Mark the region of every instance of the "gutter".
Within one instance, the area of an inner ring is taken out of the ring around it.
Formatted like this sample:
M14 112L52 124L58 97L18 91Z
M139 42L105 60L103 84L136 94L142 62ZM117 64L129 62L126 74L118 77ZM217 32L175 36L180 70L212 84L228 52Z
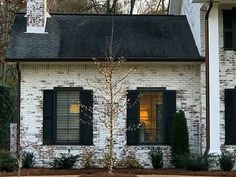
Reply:
M208 154L210 147L210 98L209 81L209 15L211 10L213 6L213 0L210 0L209 5L209 7L206 14L205 19L205 58L206 76L206 145L205 154Z
M19 158L20 156L20 150L21 152L20 145L20 107L21 97L20 99L21 91L21 78L20 63L17 63L16 66L18 78L17 83L17 145L16 143L17 147L16 146L17 150L17 156L19 160L21 158Z

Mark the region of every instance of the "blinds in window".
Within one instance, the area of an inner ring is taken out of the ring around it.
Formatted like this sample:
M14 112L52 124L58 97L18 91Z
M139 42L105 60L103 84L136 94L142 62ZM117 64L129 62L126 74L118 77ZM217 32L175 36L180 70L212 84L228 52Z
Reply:
M80 140L79 130L80 128L80 92L76 91L58 91L57 94L56 108L57 106L56 115L57 126L56 129L56 140L58 143L63 142L79 142Z

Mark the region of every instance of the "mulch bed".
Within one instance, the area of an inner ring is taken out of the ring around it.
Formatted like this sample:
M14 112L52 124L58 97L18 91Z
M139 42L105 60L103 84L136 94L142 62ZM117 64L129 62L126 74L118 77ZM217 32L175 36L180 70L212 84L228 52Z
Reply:
M109 176L106 169L78 169L64 170L58 169L38 168L34 168L32 169L22 169L21 174L23 176L30 176L55 175L80 175L80 177L136 177L136 175L154 174L161 175L179 175L200 176L220 176L225 177L223 176L232 177L236 177L236 171L227 172L217 171L188 171L181 169L163 169L159 170L145 169L115 169L114 174ZM0 176L16 176L18 172L14 171L16 172L6 173L0 173Z

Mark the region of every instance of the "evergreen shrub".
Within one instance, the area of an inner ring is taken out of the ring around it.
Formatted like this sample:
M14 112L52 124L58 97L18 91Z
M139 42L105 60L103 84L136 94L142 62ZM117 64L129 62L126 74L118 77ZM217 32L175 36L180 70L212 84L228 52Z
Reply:
M11 172L17 168L17 162L15 158L11 156L9 152L5 150L0 150L0 171L9 172Z
M196 171L208 170L209 168L212 164L214 159L212 159L212 156L207 154L190 153L189 154L181 155L179 159L179 160L185 169L189 170Z
M78 155L67 155L67 156L63 154L60 154L61 157L55 158L54 158L52 163L51 164L53 168L64 169L70 169L74 166L76 162L79 157Z
M184 111L180 110L175 114L172 126L171 143L172 162L173 165L177 168L183 168L181 160L181 156L184 155L189 154L189 142L188 131L187 122Z
M6 86L0 85L0 135L1 139L0 144L0 149L10 150L9 149L10 145L10 123L14 121L15 117L15 100L13 94L12 94L13 92L11 88Z
M149 157L150 157L153 168L154 169L158 169L163 167L163 154L160 148L153 148L149 153Z
M228 152L226 151L227 152L222 152L222 153L219 157L218 162L219 160L221 170L226 171L231 171L233 169L235 161L235 154L233 153Z
M23 152L22 157L22 167L27 169L32 168L35 164L35 154L30 152Z

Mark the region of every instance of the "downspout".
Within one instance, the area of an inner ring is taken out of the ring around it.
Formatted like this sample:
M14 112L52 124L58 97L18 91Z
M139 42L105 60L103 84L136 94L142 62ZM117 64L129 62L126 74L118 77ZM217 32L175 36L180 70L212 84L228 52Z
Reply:
M210 98L209 81L209 15L211 10L213 6L213 0L210 0L209 5L209 7L205 16L205 58L206 76L206 148L205 153L208 154L210 147Z
M17 83L17 140L16 145L17 154L16 154L19 159L20 156L20 150L21 152L20 145L20 108L21 96L20 98L21 90L21 78L20 63L17 63L16 66L18 78Z

